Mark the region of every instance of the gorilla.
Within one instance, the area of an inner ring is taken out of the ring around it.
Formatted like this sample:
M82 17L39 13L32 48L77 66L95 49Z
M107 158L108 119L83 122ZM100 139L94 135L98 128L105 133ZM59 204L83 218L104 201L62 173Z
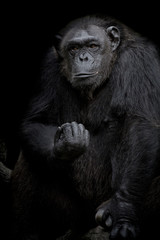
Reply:
M110 234L110 239L131 239L143 236L144 229L151 229L151 237L155 232L154 227L160 214L160 60L158 51L155 45L146 38L112 17L92 15L79 18L72 21L55 36L54 46L47 53L43 63L38 93L31 101L20 128L21 153L13 171L11 180L12 192L13 224L13 239L19 240L40 239L77 239L91 229L99 225Z

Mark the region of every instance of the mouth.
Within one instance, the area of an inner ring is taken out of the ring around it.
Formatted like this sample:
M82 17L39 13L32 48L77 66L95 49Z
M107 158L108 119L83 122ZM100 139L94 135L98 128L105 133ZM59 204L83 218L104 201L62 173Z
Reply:
M73 74L74 78L87 78L92 77L98 74L98 72L88 72L90 73L86 72L81 72L83 73L77 73Z

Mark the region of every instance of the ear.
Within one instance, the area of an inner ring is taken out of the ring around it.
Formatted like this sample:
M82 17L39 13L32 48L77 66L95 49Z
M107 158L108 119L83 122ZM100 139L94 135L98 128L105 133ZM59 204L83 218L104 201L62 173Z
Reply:
M119 46L120 42L120 32L118 28L114 26L111 26L107 28L107 34L109 38L111 43L112 51L115 51L118 46Z
M62 41L62 36L58 34L54 36L53 41L53 48L52 46L54 54L58 59L60 56L60 50L59 50L61 39Z
M62 39L62 36L60 34L56 34L58 35L55 35L53 40L54 46L57 51L59 50L59 46Z

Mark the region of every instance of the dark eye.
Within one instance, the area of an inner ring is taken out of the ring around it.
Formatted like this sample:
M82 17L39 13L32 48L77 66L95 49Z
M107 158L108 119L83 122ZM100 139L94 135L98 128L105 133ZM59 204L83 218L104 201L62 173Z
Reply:
M89 49L93 51L95 51L99 49L99 45L94 43L92 43L88 45Z
M78 46L74 46L70 49L74 51L75 51L79 49L79 47Z
M90 44L89 47L92 48L97 48L99 46L95 44Z
M69 47L69 51L72 55L73 54L77 51L79 50L79 46L78 45L74 45Z

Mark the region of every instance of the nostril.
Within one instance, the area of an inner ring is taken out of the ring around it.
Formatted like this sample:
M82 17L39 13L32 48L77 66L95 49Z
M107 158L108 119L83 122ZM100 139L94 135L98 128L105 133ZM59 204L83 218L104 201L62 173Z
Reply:
M86 53L81 53L79 57L80 60L83 61L88 61L88 57Z

